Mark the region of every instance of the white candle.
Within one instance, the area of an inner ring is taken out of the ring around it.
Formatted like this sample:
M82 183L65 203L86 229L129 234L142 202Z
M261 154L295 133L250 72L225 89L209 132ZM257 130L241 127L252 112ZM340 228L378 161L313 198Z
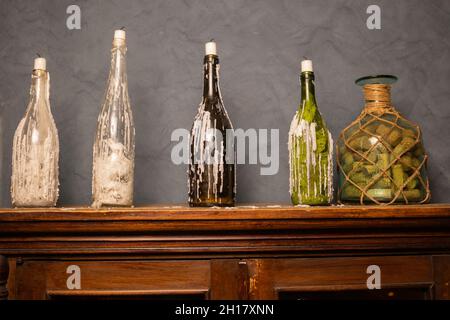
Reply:
M115 30L114 34L113 45L114 46L124 46L125 44L126 38L126 34L124 30Z
M126 32L123 30L115 30L114 37L114 39L118 39L125 40L126 38Z
M217 55L217 47L215 42L214 41L210 41L205 44L205 55Z
M44 70L45 72L46 68L46 59L41 57L37 57L39 58L35 58L34 63L34 69Z
M303 60L301 63L301 72L313 72L313 65L311 60Z

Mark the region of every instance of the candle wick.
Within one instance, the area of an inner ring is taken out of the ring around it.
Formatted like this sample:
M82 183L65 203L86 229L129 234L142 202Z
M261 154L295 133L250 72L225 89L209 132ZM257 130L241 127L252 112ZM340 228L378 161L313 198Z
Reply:
M119 29L121 30L125 30L125 26L123 26Z

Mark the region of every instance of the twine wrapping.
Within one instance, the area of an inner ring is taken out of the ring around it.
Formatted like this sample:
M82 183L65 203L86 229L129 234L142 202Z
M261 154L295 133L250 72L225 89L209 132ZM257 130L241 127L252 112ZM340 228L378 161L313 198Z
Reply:
M392 204L396 202L413 203L426 203L430 198L429 182L426 172L426 165L428 157L424 150L419 126L407 120L392 106L390 96L390 85L382 84L366 84L364 87L365 107L357 119L342 131L339 138L336 154L339 173L341 177L338 192L339 202L358 201L362 204L369 202L381 205Z

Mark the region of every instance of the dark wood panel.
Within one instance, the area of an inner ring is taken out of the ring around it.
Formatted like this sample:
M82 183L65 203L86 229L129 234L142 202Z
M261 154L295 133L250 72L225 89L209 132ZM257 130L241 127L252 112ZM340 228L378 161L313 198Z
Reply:
M433 260L435 287L435 295L436 299L443 299L450 300L450 256L433 256Z
M8 260L6 256L0 255L0 300L6 300L8 297L8 292L7 283L9 275L9 267Z
M341 290L330 290L325 288L319 291L309 291L300 289L294 292L288 291L279 292L279 298L282 300L427 300L431 299L430 290L429 286L422 286L418 285L416 286L400 287L386 288L377 290L357 289L342 288Z
M235 300L244 300L248 298L248 276L247 261L236 259L215 259L211 261L211 299L218 300L218 299Z
M206 298L209 292L210 280L210 261L191 261L70 261L26 261L18 267L16 280L18 288L17 299L32 299L82 297L98 297L119 296L123 297L135 295L148 298L152 296L162 298L166 296L179 297L193 296ZM70 275L67 271L72 264L80 267L81 287L73 289L67 287L67 280Z
M16 282L16 292L15 299L38 300L43 300L47 299L46 284L46 266L45 262L40 262L29 261L16 265L16 274L15 278Z
M15 299L16 297L16 280L15 282L16 277L16 273L17 259L15 258L10 258L8 259L9 263L9 275L7 283L8 295L8 299Z
M392 289L405 286L430 289L434 281L431 258L426 256L410 257L370 257L354 258L350 257L317 259L259 259L251 260L249 264L250 276L250 297L254 299L274 299L284 295L300 295L309 292L334 292L339 291L343 292L368 289L366 284L369 276L366 272L369 265L378 265L381 270L381 288L387 287Z
M209 298L209 291L207 290L184 289L170 290L133 290L128 290L47 290L47 295L50 300L203 300Z

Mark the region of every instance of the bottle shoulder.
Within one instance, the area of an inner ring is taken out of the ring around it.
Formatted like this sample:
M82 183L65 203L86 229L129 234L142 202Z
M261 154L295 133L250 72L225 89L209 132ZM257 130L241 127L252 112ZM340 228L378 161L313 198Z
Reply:
M100 112L98 116L98 124L107 125L111 123L111 122L116 123L127 123L131 126L134 124L132 108L128 100L112 98L106 98L101 107Z
M298 110L295 114L294 119L298 121L303 120L310 123L316 123L317 126L323 127L327 127L325 120L316 103L315 102L311 103L306 102L299 106Z
M49 118L48 121L42 121L42 119L38 120L32 117L23 117L20 121L16 129L14 136L14 141L29 141L28 144L41 144L45 142L49 142L58 145L59 141L57 128L53 118Z
M197 113L195 117L194 122L206 122L205 126L206 125L210 127L214 127L218 129L233 129L231 121L225 108L223 104L220 100L212 101L205 101L205 98L199 105Z
M29 125L27 124L32 124L39 127L56 127L54 119L50 109L50 105L48 101L39 102L31 101L28 105L24 116L21 121L24 121L24 126Z
M320 152L325 152L328 150L328 146L332 147L331 146L333 142L331 135L318 109L312 118L312 120L302 114L302 109L296 112L293 120L292 120L289 132L290 139L298 139L301 141L306 141L305 139L311 138L316 141L316 144L321 147L316 148Z

